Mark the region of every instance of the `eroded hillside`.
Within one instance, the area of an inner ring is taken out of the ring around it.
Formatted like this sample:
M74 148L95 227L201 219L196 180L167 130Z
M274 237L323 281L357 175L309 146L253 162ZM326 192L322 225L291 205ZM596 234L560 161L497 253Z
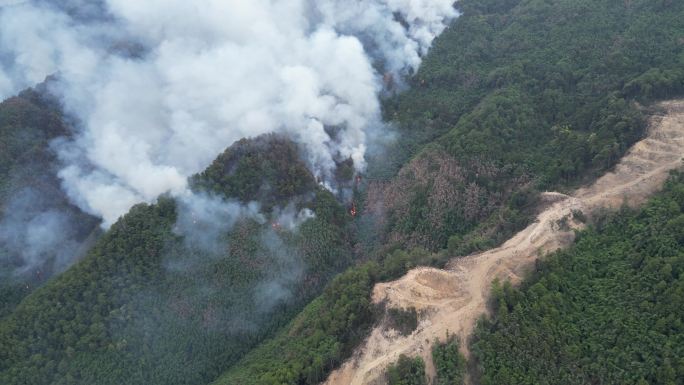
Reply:
M370 384L383 382L385 369L402 354L423 357L429 378L435 377L430 348L435 340L444 341L448 333L457 335L464 342L472 332L477 319L486 311L491 284L495 279L519 282L537 258L544 254L569 245L574 241L574 230L583 228L586 217L603 208L616 208L623 204L637 206L660 188L671 170L680 166L684 155L684 100L661 103L664 113L652 117L646 138L635 144L614 169L589 186L576 191L571 195L549 192L542 195L547 207L538 216L535 222L499 247L482 253L452 259L445 270L422 268L412 270L399 280L376 285L371 296L374 303L385 303L388 308L416 308L420 313L418 328L408 336L403 336L381 324L376 327L350 360L330 375L325 384ZM466 344L462 344L464 353L468 354Z

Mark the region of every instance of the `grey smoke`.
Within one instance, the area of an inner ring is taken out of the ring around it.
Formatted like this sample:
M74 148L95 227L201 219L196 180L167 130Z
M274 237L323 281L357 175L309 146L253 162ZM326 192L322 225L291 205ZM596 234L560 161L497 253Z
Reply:
M183 237L186 248L210 255L225 255L228 247L225 238L239 220L250 219L261 224L265 223L265 217L260 212L260 206L256 201L243 206L240 202L225 199L204 193L197 193L193 194L186 194L177 199L177 220L173 230L175 234Z
M274 230L267 230L261 234L260 241L274 258L274 266L269 270L270 276L263 280L255 286L253 294L257 312L262 314L266 314L277 305L290 299L293 294L292 289L302 276L305 269L305 265L301 258L295 251L290 249L282 240Z
M292 231L296 231L299 226L307 220L315 218L315 213L307 208L299 210L298 211L294 203L290 203L284 208L275 208L272 215L274 217L273 224L275 228L283 228Z
M83 253L83 239L78 230L79 224L75 223L77 219L67 211L56 207L49 197L31 188L26 188L19 191L9 200L4 208L4 213L0 222L0 258L11 259L17 267L14 274L21 274L37 268L47 268L46 275L64 270ZM46 267L46 262L51 264Z
M205 265L216 259L224 258L230 254L229 234L239 221L250 220L261 226L258 235L258 241L264 252L270 256L271 266L264 272L268 275L256 283L251 293L258 314L265 314L275 306L291 298L294 285L298 282L305 270L305 265L298 253L285 243L278 233L282 231L296 232L299 226L308 220L315 218L315 214L308 208L298 210L293 203L283 208L275 208L267 215L262 213L257 202L244 204L205 193L193 193L177 197L177 219L173 229L174 233L182 238L181 255L170 259L165 264L170 271L182 272ZM254 318L255 315L246 315L236 311L234 322L242 318ZM211 290L207 288L207 295L211 294Z
M242 204L233 200L228 200L204 193L194 193L177 198L177 220L173 230L180 238L180 247L173 243L164 263L170 277L189 277L230 256L232 247L230 233L239 225L245 226L245 221L252 221L257 226L249 231L258 245L253 258L266 260L269 267L259 271L260 277L251 283L249 288L240 289L238 284L236 290L245 290L236 304L232 303L215 315L217 322L214 326L232 333L240 333L256 330L262 319L278 306L286 303L293 298L294 292L306 269L306 265L298 251L284 240L291 236L306 221L316 217L310 209L297 210L293 203L283 208L276 208L267 214L262 213L257 203ZM218 288L207 282L201 280L192 282L191 298L195 301L205 301L216 296L225 296L230 294L218 292Z
M0 98L56 74L53 91L60 96L65 110L78 122L74 139L60 147L60 156L65 165L60 174L65 189L81 209L103 218L106 228L135 203L154 200L160 193L186 194L187 177L205 168L224 149L238 139L273 132L285 133L306 148L307 161L315 175L333 187L331 175L337 161L351 157L358 172L364 169L367 149L388 133L381 120L378 96L382 90L382 72L393 73L397 79L416 70L434 38L457 16L451 0L370 0L366 1L314 0L271 1L267 0L197 1L173 0L40 1L36 0L0 7ZM330 135L326 127L338 127L337 135Z

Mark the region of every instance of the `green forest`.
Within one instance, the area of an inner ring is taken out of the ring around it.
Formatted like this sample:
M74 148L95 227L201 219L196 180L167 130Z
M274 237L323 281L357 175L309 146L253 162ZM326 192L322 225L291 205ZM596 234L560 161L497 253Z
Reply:
M389 218L381 232L400 236L375 238L368 253L376 262L351 269L346 274L363 274L363 278L335 287L336 299L356 314L344 313L354 331L370 329L373 312L366 305L373 283L396 278L415 265L441 265L450 257L493 247L527 224L537 192L548 188L569 189L609 168L643 133L648 110L641 106L662 98L673 97L684 92L682 75L684 26L679 21L684 14L684 4L672 2L630 1L462 1L458 5L464 14L438 39L418 72L411 80L412 88L385 102L386 116L398 123L401 136L389 158L395 162L371 163L370 180L389 178L390 188L409 186L404 202L388 207ZM314 320L334 314L330 306L320 306L318 301L333 302L325 296L318 298L274 339L253 351L218 380L215 384L315 384L325 377L325 373L348 357L358 336L349 337L344 329L315 328L304 333L296 325L315 325ZM449 156L464 170L464 178L451 184L451 188L478 193L472 210L479 212L470 224L457 214L468 210L466 201L455 199L450 207L435 206L429 193L438 194L433 181L439 178L439 158L434 153ZM645 81L644 73L671 73L650 86L660 91L634 94L633 84ZM403 203L411 208L392 220L392 210ZM433 172L425 185L419 185L418 172ZM411 164L427 156L424 170ZM605 64L608 58L620 61L619 68ZM437 222L433 222L432 208L439 207ZM422 242L405 242L415 233ZM361 230L370 225L359 219ZM418 247L406 253L407 244ZM366 202L370 202L372 191L367 191ZM310 369L316 368L316 375L311 379Z
M386 377L388 385L425 385L429 384L440 385L447 385L462 384L463 382L466 370L466 358L460 353L458 339L449 336L443 344L435 340L431 353L436 372L434 377L430 383L426 376L424 360L420 357L410 358L405 355L401 355L396 363L389 366L387 370Z
M265 218L243 218L216 236L217 250L186 242L176 225L186 209L183 202L165 194L152 204L139 204L102 234L96 219L71 206L59 187L50 140L68 133L56 106L42 96L40 87L0 103L0 215L17 192L29 187L52 197L46 205L66 211L81 225L72 237L93 246L66 271L56 276L33 271L18 279L11 272L19 262L3 247L0 270L0 384L64 384L311 385L320 383L352 353L386 312L369 301L375 283L396 279L415 266L443 266L449 259L496 246L532 221L540 191L568 191L609 170L633 143L642 138L655 102L684 95L684 2L669 0L460 0L456 5L461 15L437 38L419 70L407 79L408 88L383 99L383 115L396 131L396 140L385 152L369 156L367 173L355 182L348 162L338 163L337 183L351 195L343 198L321 187L305 162L296 143L275 134L236 141L205 170L189 179L194 192L218 201L245 205L257 200ZM607 214L580 235L574 248L545 257L518 289L505 282L495 283L491 318L482 318L472 341L449 340L432 348L437 375L433 385L461 384L468 372L475 384L684 384L684 371L684 237L684 176L675 174L662 193L641 209ZM388 384L426 384L424 361L404 356L385 373ZM278 215L287 208L314 213L294 230L278 222ZM408 334L417 326L415 310L393 314L397 327ZM458 350L468 342L474 358L468 363Z
M83 212L72 204L61 189L57 173L56 157L49 149L51 140L68 134L57 106L37 86L37 90L27 90L16 96L0 103L0 217L15 218L19 220L33 220L35 214L48 211L57 212L68 222L70 229L64 229L61 240L87 244L99 234L97 219ZM15 269L23 267L21 243L10 245L0 242L0 318L10 313L20 301L56 273L65 267L56 266L55 261L61 252L53 250L44 250L41 258L46 262L32 266L19 274L12 273ZM65 246L66 254L76 250ZM0 223L0 232L7 231Z
M672 177L661 194L654 198L641 210L624 209L601 219L590 229L581 233L574 247L547 257L538 263L533 274L517 289L508 284L495 283L491 306L494 311L493 317L481 321L473 338L472 350L477 360L477 383L483 384L684 384L684 174L680 173Z
M193 179L196 189L239 199L243 197L233 186L250 186L243 178L254 179L250 171L255 158L261 167L260 185L248 187L260 192L267 186L276 190L263 196L269 199L264 205L294 200L305 191L308 198L300 200L300 205L311 209L317 216L308 220L295 231L246 219L222 236L221 251L213 254L186 242L172 230L178 216L179 204L171 197L161 197L156 204L136 206L99 239L91 251L76 265L34 292L0 323L0 381L4 384L66 384L75 383L120 384L199 384L211 381L256 343L276 330L303 306L338 272L352 262L348 231L349 214L328 191L316 187L310 174L299 159L293 143L274 136L264 136L251 141L239 142L224 153L202 174ZM276 281L284 277L278 290L289 294L271 304L272 291L259 292L261 282ZM293 273L291 264L301 263L303 271ZM288 170L276 169L287 164Z
M456 4L463 14L437 39L418 72L410 80L409 90L385 101L385 117L397 124L400 135L390 158L371 167L370 176L391 177L404 165L398 177L411 180L399 202L390 202L387 232L405 246L420 246L433 250L446 247L449 237L477 233L485 239L469 236L460 251L492 247L488 234L500 241L509 237L511 225L517 228L523 225L528 195L548 189L562 190L597 176L616 161L630 145L642 136L649 102L678 95L684 91L684 45L682 41L684 4L676 1L548 0L490 0L486 1L462 0ZM455 164L462 176L449 179L447 184L438 183L444 173L455 167L437 167L434 160L419 162L424 157ZM478 229L479 224L499 221L497 232ZM452 204L439 202L439 196L452 196ZM430 175L425 182L416 177L424 173ZM395 181L394 187L405 186Z

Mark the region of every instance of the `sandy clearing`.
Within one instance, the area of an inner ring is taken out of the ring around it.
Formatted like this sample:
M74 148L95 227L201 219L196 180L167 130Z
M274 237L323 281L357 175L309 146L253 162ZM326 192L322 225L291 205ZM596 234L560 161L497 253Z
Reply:
M574 239L574 230L585 226L574 215L580 211L587 215L599 208L616 208L625 203L632 206L641 204L662 186L670 170L680 167L684 156L684 100L661 103L665 113L651 117L647 137L634 145L614 169L597 180L592 185L580 189L570 196L554 192L543 193L543 199L548 207L538 215L536 221L499 247L482 253L452 259L445 270L430 268L415 268L396 281L377 284L373 290L372 299L374 303L385 302L388 307L402 308L415 307L420 315L418 328L410 335L405 337L380 325L374 328L369 336L346 363L331 374L324 385L360 385L385 383L384 374L388 365L396 361L401 354L424 357L429 378L434 378L434 368L430 353L431 346L435 340L445 341L447 334L456 335L464 342L472 332L478 318L485 313L491 283L494 279L507 280L517 283L533 265L535 260L541 255L570 245ZM462 343L462 352L468 356L467 345Z

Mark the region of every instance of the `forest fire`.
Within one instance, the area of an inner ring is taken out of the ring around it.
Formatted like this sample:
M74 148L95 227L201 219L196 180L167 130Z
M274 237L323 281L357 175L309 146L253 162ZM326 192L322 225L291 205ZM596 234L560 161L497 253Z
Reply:
M357 215L357 211L356 206L354 202L353 201L349 212L352 217L355 217Z
M393 91L395 87L395 82L393 74L390 72L388 72L384 74L383 78L383 82L386 90L391 91Z

